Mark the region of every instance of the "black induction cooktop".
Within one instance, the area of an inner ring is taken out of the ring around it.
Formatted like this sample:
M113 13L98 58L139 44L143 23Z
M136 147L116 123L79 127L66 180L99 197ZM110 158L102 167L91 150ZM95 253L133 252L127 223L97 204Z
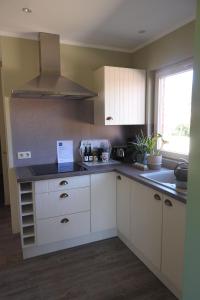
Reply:
M68 173L72 172L83 171L88 170L84 167L83 167L76 163L71 162L69 163L64 163L58 164L56 163L52 164L34 165L29 167L31 171L34 176L48 175L62 173Z

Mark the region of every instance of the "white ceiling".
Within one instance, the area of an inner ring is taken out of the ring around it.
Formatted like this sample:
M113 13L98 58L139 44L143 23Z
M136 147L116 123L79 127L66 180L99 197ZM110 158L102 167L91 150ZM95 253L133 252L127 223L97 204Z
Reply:
M36 38L38 32L47 32L60 34L62 41L70 44L91 46L96 48L115 49L130 52L137 48L170 32L194 19L195 17L196 0L0 0L0 35L16 35ZM32 14L25 14L21 9L26 6L32 10ZM146 30L145 34L138 34L138 30Z

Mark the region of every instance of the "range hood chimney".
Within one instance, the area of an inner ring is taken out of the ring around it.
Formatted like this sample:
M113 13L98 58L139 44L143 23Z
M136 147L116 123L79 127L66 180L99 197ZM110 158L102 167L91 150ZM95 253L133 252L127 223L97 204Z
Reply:
M47 99L51 98L78 99L84 99L94 97L97 95L67 78L61 75L60 64L60 52L59 35L53 34L43 33L39 33L40 57L40 75L28 82L20 88L12 90L12 97L17 98L42 98Z

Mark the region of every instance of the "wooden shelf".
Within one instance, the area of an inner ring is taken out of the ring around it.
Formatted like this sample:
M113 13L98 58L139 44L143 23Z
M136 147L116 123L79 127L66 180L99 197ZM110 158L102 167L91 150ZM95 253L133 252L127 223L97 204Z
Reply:
M34 213L34 203L32 187L32 182L21 182L23 183L19 183L19 196L20 206L21 224L22 248L34 246L35 242L35 234Z
M28 215L26 216L22 216L22 225L23 227L27 226L35 224L34 223L34 219L33 215Z
M31 237L24 237L23 239L23 243L25 247L28 246L32 246L35 242L35 237L33 236Z
M33 198L32 193L28 192L29 193L25 193L21 194L21 203L22 205L32 203L32 199L33 201L32 196Z
M32 191L32 182L23 182L25 183L20 183L20 192L23 193L29 192Z
M24 227L23 230L23 238L30 237L34 237L35 235L34 230L34 226L26 226L28 227Z
M22 216L29 215L33 215L33 205L31 204L25 204L27 205L23 205L21 209L22 211Z

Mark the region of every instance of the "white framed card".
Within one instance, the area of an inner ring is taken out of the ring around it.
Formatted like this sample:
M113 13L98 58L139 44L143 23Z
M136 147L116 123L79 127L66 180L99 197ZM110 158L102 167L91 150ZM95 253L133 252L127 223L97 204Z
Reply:
M57 161L58 163L62 163L73 162L74 161L73 154L73 141L71 140L58 140L57 143Z

